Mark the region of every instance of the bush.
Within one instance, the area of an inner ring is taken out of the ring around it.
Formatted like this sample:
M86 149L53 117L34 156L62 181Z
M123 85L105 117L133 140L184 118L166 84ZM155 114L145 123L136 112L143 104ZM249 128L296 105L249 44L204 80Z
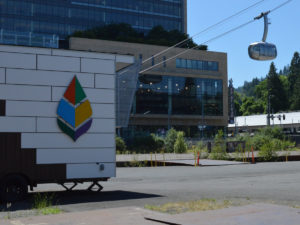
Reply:
M263 161L272 161L277 157L276 150L278 150L279 144L278 146L278 141L274 140L267 140L261 147L261 148L259 152L258 156L262 158Z
M182 132L178 132L176 140L174 145L174 149L175 153L185 153L187 150L187 144L185 142L184 137L184 133Z
M211 153L209 156L210 159L219 160L224 160L228 159L228 154L227 154L225 145L217 144L213 146Z
M226 147L225 142L223 136L224 135L222 130L219 130L215 137L214 144L210 155L209 158L216 160L221 160L228 159L228 155L226 151Z
M116 137L116 150L120 152L125 152L127 147L126 146L125 142L124 141L121 137Z
M207 145L201 141L200 141L198 142L197 142L195 155L198 151L199 153L199 155L201 159L207 158L208 156L208 152Z
M135 137L131 140L130 141L130 149L131 149L139 153L148 153L157 151L161 150L164 146L164 142L163 138L159 137L154 134L142 134Z
M151 135L154 140L155 144L154 149L157 150L162 150L164 147L164 140L163 138L158 136L154 134L151 134Z
M174 152L174 147L177 137L177 132L174 128L170 128L172 129L168 130L165 140L165 148L166 152L170 153Z

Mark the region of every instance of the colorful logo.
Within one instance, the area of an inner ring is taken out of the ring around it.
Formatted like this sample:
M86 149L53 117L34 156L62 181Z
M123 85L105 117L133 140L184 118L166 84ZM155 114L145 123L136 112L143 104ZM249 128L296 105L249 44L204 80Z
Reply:
M69 136L75 141L81 136L88 131L91 126L92 122L92 110L91 105L83 89L76 76L75 75L59 104L57 112L58 117L57 120L58 125L63 132Z

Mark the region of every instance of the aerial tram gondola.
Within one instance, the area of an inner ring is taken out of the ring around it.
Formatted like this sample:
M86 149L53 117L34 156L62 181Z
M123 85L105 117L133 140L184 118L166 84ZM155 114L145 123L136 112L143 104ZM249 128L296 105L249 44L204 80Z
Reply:
M253 19L257 19L256 20L263 18L261 17L264 17L264 32L263 37L261 42L257 42L250 44L250 46L248 48L248 53L250 58L256 60L262 61L267 60L271 60L276 58L277 56L277 50L275 45L271 43L267 43L266 40L268 32L268 27L269 23L268 18L268 14L271 12L269 11L262 13L258 16Z

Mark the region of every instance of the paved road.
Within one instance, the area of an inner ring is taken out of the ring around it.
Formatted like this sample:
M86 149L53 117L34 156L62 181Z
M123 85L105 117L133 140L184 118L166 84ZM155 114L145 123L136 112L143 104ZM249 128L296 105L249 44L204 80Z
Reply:
M57 202L63 210L70 212L129 206L137 206L142 207L146 204L161 204L167 202L194 200L205 198L224 199L232 199L244 201L275 203L290 205L300 205L300 162L282 162L278 163L262 163L253 165L249 164L209 167L167 167L145 168L119 168L117 171L117 178L114 178L107 183L103 183L104 189L102 193L91 193L81 190L77 190L71 193L64 192L59 186L53 185L40 185L37 191L54 192L57 197ZM27 209L31 207L29 199L25 202L19 203L12 206L13 209ZM84 185L78 188L84 188Z
M239 225L260 225L264 224L279 225L299 225L300 217L300 209L297 209L285 206L280 206L272 204L258 203L254 204L209 211L189 212L175 215L165 214L155 212L136 207L128 207L104 209L79 212L66 213L62 214L45 216L39 216L19 218L0 220L0 225L93 225L97 224L106 225L130 225L134 224L143 225L158 225L167 224L190 225Z

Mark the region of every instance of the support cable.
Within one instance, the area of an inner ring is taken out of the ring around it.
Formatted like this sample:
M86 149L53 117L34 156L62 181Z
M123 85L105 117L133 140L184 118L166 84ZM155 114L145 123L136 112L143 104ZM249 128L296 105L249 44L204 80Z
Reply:
M251 20L247 22L232 29L217 36L212 38L207 41L200 44L201 45L203 45L220 38L232 32L242 28L242 27L246 26L251 23L255 21L256 20ZM141 71L140 70L140 74L143 73L147 72L147 71L152 69L160 65L177 57L191 50L198 48L200 46L195 46L195 47L188 49L170 58L166 59L166 60L156 64L148 68Z
M244 27L256 21L257 20L256 17L255 18L249 21L234 28L221 34L214 37L205 42L201 43L200 45L204 45L210 42L220 38L228 34ZM189 51L195 49L199 47L199 45L198 45L192 48L187 49L184 51L172 57L165 60L150 67L141 71L140 70L140 74L144 73L162 64L167 62L168 61L172 60L177 57L183 54L184 54ZM287 4L291 2L293 0L288 0L283 3L277 6L271 10L270 11L269 13L273 12L277 10Z
M222 24L231 19L237 16L254 7L262 3L267 0L261 0L257 2L244 9L216 23L206 28L198 33L197 33L189 38L186 39L160 52L145 60L141 63L143 64L156 57L174 48L179 46L185 42L186 42L193 39L193 38L210 30L217 26Z

